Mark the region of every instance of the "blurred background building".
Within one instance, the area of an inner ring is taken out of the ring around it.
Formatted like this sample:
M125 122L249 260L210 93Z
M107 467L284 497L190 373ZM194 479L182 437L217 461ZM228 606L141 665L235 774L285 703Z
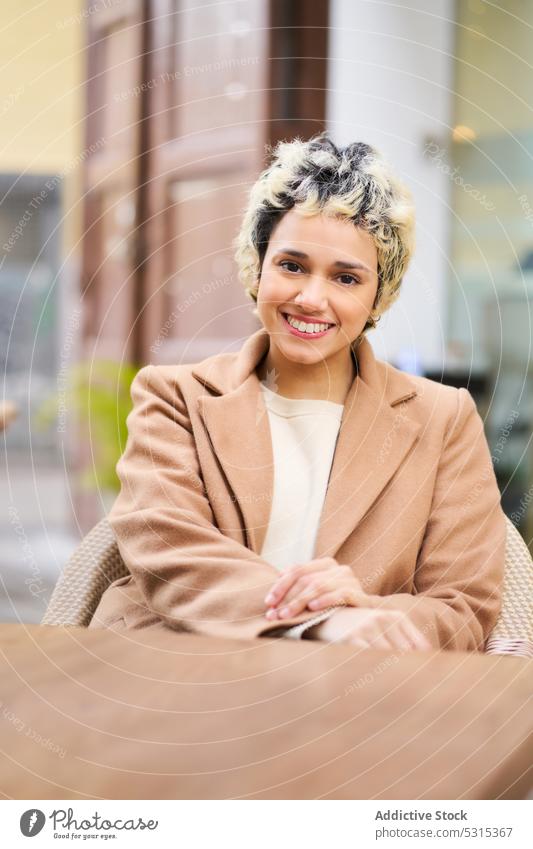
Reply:
M116 491L115 462L124 445L130 386L135 370L146 363L193 362L220 350L236 350L258 325L236 276L231 247L249 188L266 162L266 146L298 135L304 139L327 127L338 144L361 140L377 145L412 189L417 207L417 251L398 302L369 337L378 355L401 368L470 389L482 413L505 508L530 544L533 537L532 385L530 296L533 286L533 74L528 50L533 34L533 0L386 3L373 0L186 0L54 0L21 4L4 0L0 43L3 68L0 97L0 349L4 400L18 406L18 417L3 430L0 567L3 620L39 621L58 573L78 540L109 508Z

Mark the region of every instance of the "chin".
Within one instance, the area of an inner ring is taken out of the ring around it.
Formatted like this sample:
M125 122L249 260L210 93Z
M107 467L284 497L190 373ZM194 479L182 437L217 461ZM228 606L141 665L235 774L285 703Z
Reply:
M331 352L324 350L320 351L314 350L309 347L305 350L302 350L302 346L297 346L290 343L278 345L278 348L287 360L303 364L314 364L323 361L329 356Z

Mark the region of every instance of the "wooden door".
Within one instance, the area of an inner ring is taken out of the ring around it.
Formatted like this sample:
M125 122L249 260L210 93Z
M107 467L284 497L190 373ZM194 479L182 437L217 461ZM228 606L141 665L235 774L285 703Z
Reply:
M108 7L103 3L88 15L88 105L83 286L85 301L85 355L129 359L141 365L146 362L194 361L228 346L237 347L258 326L235 272L231 247L251 185L265 164L266 145L297 134L304 138L324 128L326 79L328 0L312 4L299 0L232 0L209 4L199 0L119 0Z
M154 362L195 361L235 343L239 345L257 325L236 275L230 247L246 197L246 191L261 166L268 114L268 4L263 1L183 4L164 0L150 2L150 66L146 98L148 103L144 243L146 250L144 285L145 313L142 326L142 358Z
M87 17L87 106L84 214L83 287L84 299L84 354L89 359L104 357L121 360L138 359L136 316L138 311L140 287L138 266L139 254L137 237L140 211L139 201L142 101L139 95L144 73L145 4L139 0L120 0L111 4L90 4L91 12Z
M145 178L143 183L145 218L144 234L145 260L141 351L144 362L194 362L214 352L239 348L245 338L260 325L251 313L253 307L237 277L230 244L237 232L250 187L265 164L265 145L298 132L305 137L324 128L327 27L327 2L311 4L289 0L236 0L212 4L151 0L149 17ZM284 86L291 86L290 102L283 96Z

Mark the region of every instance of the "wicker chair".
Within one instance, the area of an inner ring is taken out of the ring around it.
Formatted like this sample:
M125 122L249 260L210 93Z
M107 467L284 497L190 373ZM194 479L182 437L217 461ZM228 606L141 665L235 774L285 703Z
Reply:
M102 595L106 588L117 579L127 576L129 572L121 557L115 537L108 520L104 518L85 536L78 547L69 559L57 582L41 624L46 625L66 625L88 627Z
M121 558L116 540L107 519L102 519L87 535L69 560L55 587L48 607L41 624L87 627L104 591L110 583L130 573ZM501 613L485 647L485 652L489 654L508 654L533 657L533 562L527 546L511 521L507 517L507 535L506 562Z

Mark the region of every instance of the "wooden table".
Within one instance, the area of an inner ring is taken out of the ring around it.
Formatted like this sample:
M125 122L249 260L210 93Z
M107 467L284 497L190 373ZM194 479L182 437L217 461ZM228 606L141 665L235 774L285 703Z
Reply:
M2 759L0 790L5 798L20 799L148 799L235 798L462 799L525 798L533 785L533 660L457 652L415 652L394 657L384 650L358 650L322 642L272 639L222 641L172 632L113 631L0 624L0 718Z

